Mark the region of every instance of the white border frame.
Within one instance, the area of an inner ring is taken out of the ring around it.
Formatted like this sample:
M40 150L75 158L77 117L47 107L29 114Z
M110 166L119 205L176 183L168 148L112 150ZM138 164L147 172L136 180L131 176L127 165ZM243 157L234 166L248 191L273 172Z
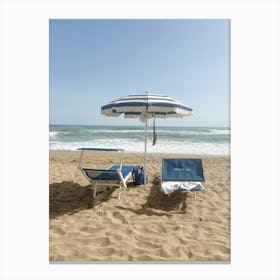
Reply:
M1 161L1 279L130 279L141 279L145 278L162 279L279 279L279 156L279 1L268 0L222 1L95 1L27 1L2 0L1 7ZM231 19L231 105L232 205L232 257L231 264L147 265L56 265L48 263L48 99L48 22L50 18L222 18Z

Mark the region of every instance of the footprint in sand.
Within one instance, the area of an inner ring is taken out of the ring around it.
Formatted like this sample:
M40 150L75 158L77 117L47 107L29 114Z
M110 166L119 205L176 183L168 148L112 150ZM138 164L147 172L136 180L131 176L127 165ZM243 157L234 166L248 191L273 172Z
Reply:
M50 232L52 233L50 234L54 237L59 237L65 234L66 232L58 226L53 226Z
M100 237L95 239L94 240L94 244L95 242L96 246L100 247L104 247L109 245L112 244L112 240L111 242L110 238L106 237Z
M114 212L113 215L114 218L117 219L123 223L126 223L127 225L127 222L125 218L122 214L118 212Z
M86 227L80 227L80 231L91 234L95 234L101 230L102 229L104 228L99 228L88 226Z

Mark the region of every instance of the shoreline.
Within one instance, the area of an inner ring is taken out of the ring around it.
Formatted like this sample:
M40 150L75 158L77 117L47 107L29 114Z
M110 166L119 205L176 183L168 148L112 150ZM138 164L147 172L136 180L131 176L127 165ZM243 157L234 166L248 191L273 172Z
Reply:
M185 156L186 157L191 157L198 158L196 157L206 158L217 157L221 157L230 158L231 156L231 154L190 154L169 153L165 153L151 152L148 151L147 155L154 155L163 156L167 155L168 156L181 157ZM49 150L49 153L81 153L81 151L77 150ZM144 154L144 150L143 152L134 151L136 152L128 152L124 151L124 155L135 155Z

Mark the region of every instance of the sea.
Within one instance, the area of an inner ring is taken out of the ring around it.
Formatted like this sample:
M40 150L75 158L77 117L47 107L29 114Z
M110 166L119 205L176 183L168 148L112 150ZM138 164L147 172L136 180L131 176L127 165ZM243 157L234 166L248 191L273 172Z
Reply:
M114 148L125 149L126 152L136 152L143 153L144 149L144 126L110 126L88 125L49 125L49 146L50 150L59 150L74 151L80 148ZM202 155L230 155L230 129L227 127L172 127L162 126L156 128L155 132L157 136L156 144L153 146L153 128L148 126L147 148L149 153L164 153Z
M136 152L143 153L144 149L144 126L109 126L87 125L49 125L49 146L50 150L65 150L74 151L80 148L116 148L125 149L126 152ZM147 145L148 153L166 153L181 154L204 155L230 155L230 127L156 127L157 140L155 145L153 145L153 128L148 126L148 136Z

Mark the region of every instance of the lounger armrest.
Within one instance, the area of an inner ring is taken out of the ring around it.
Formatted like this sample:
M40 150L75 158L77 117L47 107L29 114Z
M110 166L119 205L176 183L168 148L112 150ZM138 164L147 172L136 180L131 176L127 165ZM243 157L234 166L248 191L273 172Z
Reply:
M78 148L78 150L85 151L102 151L107 152L105 151L109 152L113 152L124 151L124 149L115 149L111 148L113 149L105 148Z
M117 173L117 170L113 170L103 169L96 169L86 168L82 168L83 171L96 171L100 172L113 173Z

